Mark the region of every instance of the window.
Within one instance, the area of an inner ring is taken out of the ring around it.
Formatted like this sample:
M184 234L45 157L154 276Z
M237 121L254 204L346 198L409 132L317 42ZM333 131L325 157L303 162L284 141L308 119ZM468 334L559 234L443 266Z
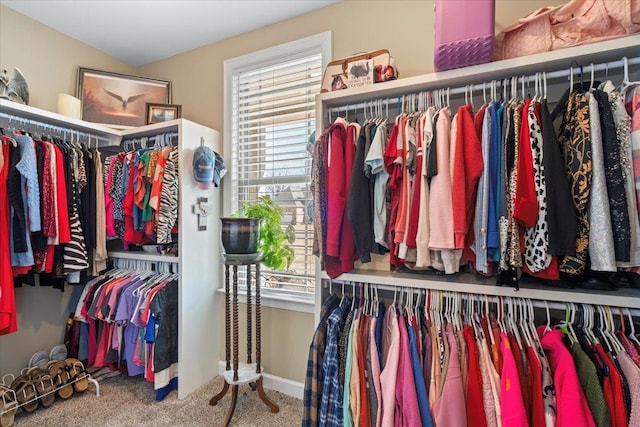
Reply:
M296 257L289 270L276 271L262 268L262 288L264 296L312 301L314 292L316 260L312 253L313 237L313 217L311 183L311 155L309 149L309 137L315 129L315 96L320 92L323 69L330 57L330 33L325 33L225 61L225 138L224 155L229 171L225 185L225 215L236 211L243 202L267 194L281 205L285 212L283 227L293 224L297 237L293 245ZM244 286L244 277L240 274L239 283Z

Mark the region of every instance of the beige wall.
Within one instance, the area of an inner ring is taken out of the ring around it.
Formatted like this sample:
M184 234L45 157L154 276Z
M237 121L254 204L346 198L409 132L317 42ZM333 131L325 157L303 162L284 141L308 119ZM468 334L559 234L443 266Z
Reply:
M401 78L433 72L433 54L434 2L412 0L374 1L344 0L338 3L310 13L184 53L165 60L139 67L137 73L171 80L173 87L173 103L183 104L182 116L223 132L223 66L224 60L325 31L332 31L332 58L340 58L359 52L387 48L395 58ZM532 10L549 4L548 0L496 0L496 29L500 30ZM562 1L551 1L550 3L562 3Z
M18 67L26 77L30 91L30 105L50 111L57 111L57 93L76 94L77 68L80 66L125 73L134 73L136 69L85 44L79 42L36 21L26 17L0 4L0 67L8 69L11 75L12 67Z
M178 55L171 58L134 69L10 10L0 5L0 67L19 66L28 78L32 94L32 105L54 111L58 92L75 93L76 66L84 66L113 71L126 72L171 80L173 87L173 102L182 105L183 117L223 131L223 62L227 59L325 31L332 31L332 58L340 58L357 52L388 48L395 58L402 78L427 73L433 71L433 1L367 1L345 0L339 3L305 15ZM264 308L263 359L269 373L296 381L304 381L307 352L314 329L313 315L283 310ZM496 0L496 28L500 30L528 12L540 7L565 1L529 0ZM23 345L22 341L33 340L28 347L38 347L41 341L36 327L28 327L10 342ZM6 338L0 338L0 373L8 353ZM220 334L222 347L224 343L224 334ZM221 310L221 332L223 325L223 315Z

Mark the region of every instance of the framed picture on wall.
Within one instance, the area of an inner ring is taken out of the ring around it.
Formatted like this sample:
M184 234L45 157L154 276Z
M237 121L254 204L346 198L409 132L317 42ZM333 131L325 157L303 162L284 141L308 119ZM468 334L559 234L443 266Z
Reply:
M164 104L146 103L146 123L150 124L168 121L180 118L181 116L181 105L169 104Z
M129 127L146 125L146 103L171 104L171 82L167 81L144 77L103 71L80 67L78 71L77 88L77 97L82 101L82 120L118 127Z

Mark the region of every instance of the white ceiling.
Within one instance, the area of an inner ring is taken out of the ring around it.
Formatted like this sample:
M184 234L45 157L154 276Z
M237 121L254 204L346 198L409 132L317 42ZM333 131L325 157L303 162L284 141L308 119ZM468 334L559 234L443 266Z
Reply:
M104 52L133 66L138 66L159 60L246 32L297 16L339 1L337 0L134 0L0 0L1 4Z

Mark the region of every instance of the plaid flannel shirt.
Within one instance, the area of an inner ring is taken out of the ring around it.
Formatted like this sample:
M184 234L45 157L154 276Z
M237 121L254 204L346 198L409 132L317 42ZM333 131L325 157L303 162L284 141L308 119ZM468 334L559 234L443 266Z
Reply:
M317 393L321 393L323 388L323 374L322 370L324 353L326 344L327 324L327 318L333 310L339 303L339 298L334 295L330 295L324 302L321 310L320 321L317 327L310 345L305 381L305 387L303 399L303 410L302 427L309 427L317 426L319 421L318 415L320 404Z
M339 354L338 343L344 323L343 309L339 306L332 312L327 321L327 327L328 331L325 351L323 363L323 385L320 410L320 426L343 426L343 420L342 383L339 377Z

